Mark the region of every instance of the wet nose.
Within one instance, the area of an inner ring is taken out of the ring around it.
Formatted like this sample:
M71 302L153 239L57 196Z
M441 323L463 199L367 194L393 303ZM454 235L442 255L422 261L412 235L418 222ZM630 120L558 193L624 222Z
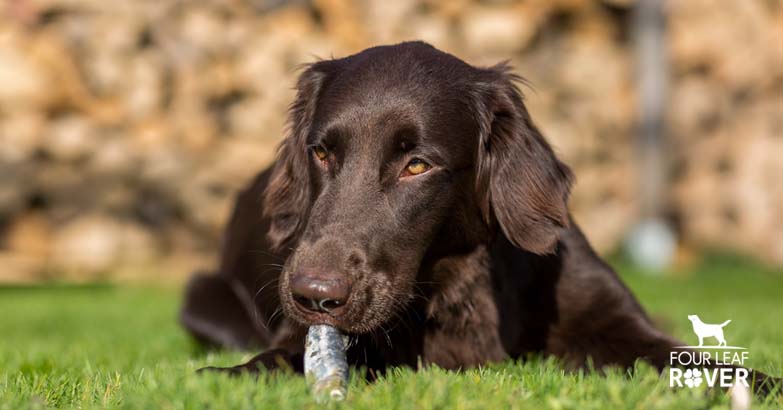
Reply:
M343 307L347 301L350 293L350 284L346 279L338 277L326 277L318 275L304 274L297 274L292 278L291 285L291 289L293 296L295 302L303 308L315 312L329 312L333 313Z

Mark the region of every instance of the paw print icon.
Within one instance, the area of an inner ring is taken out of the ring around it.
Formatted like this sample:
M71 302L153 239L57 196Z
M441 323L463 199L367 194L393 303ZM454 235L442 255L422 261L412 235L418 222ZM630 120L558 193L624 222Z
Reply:
M694 388L699 386L703 382L701 370L697 369L687 369L684 374L684 381L686 385L690 388Z

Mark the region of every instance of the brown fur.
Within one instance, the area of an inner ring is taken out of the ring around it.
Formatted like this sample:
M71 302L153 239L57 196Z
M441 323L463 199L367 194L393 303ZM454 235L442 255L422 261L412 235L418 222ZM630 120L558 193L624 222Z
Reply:
M538 353L560 356L570 368L582 367L590 359L595 366L631 366L640 358L662 369L678 341L658 331L618 276L596 255L568 213L567 201L573 175L559 160L532 121L507 65L479 69L421 42L371 48L351 57L314 63L302 74L291 110L290 131L273 166L259 175L237 201L217 274L196 276L190 285L182 315L183 324L201 340L221 346L267 348L265 352L243 365L228 369L233 372L278 367L282 362L301 371L305 327L324 322L351 334L350 362L381 372L389 366L427 364L457 369ZM335 312L315 312L304 309L292 298L291 277L337 276L352 286L347 304ZM425 174L404 178L404 168L412 157L425 159L433 168ZM320 163L311 150L314 145L328 148L328 159Z

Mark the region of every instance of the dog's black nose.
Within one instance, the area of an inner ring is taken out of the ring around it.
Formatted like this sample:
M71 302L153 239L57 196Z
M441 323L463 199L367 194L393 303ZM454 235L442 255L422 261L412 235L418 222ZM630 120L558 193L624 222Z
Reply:
M315 312L322 312L335 313L344 306L348 299L350 293L351 287L350 283L345 278L302 273L293 275L291 282L291 291L295 302L305 309Z

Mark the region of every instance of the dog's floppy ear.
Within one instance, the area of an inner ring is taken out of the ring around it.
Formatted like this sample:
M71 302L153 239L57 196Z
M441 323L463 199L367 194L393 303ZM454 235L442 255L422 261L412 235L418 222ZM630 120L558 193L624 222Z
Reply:
M311 127L319 94L326 75L324 69L325 62L310 64L300 76L296 86L297 94L289 110L288 134L279 147L276 161L267 187L264 193L264 216L270 219L271 223L267 234L273 250L281 250L295 238L303 227L310 205L310 182L308 176L308 154L306 140Z
M515 84L523 79L512 74L505 63L483 71L478 86L480 145L478 149L477 174L477 189L484 219L491 226L499 225L506 237L517 247L539 254L553 253L561 229L569 225L567 202L573 177L569 168L558 160L547 142L532 122L521 95Z

